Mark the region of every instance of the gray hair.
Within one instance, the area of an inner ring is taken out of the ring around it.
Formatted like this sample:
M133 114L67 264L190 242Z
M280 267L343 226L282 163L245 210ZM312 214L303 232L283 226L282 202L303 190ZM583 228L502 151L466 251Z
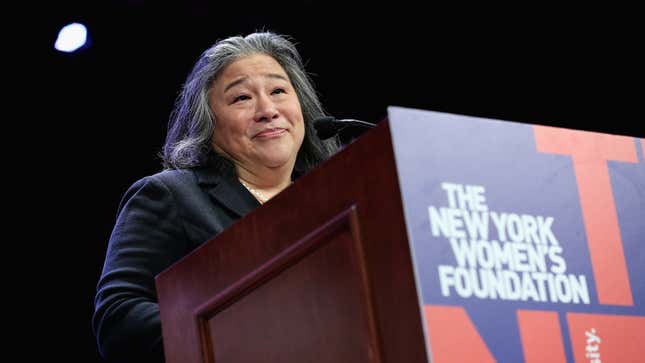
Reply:
M171 114L165 143L160 154L165 169L181 169L204 166L208 163L208 158L213 152L211 142L214 117L211 112L208 102L208 93L213 81L227 65L238 59L255 54L265 54L271 56L283 67L292 83L301 105L304 120L305 132L303 143L298 153L296 164L297 175L308 171L333 154L339 147L338 139L322 141L317 137L313 125L315 119L325 115L311 80L306 72L300 56L294 45L287 36L279 35L269 32L258 32L244 36L234 36L219 41L203 52L188 76Z

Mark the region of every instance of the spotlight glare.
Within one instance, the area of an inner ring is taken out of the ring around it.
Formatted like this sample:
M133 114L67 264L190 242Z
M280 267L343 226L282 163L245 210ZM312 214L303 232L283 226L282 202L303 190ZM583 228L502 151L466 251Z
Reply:
M58 50L64 52L73 52L84 46L86 44L87 36L87 30L85 26L79 23L71 23L62 28L59 33L54 47Z

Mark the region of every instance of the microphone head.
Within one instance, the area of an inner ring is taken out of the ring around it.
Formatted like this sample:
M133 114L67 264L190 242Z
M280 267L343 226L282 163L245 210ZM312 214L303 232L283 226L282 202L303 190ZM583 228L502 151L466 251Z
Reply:
M316 128L317 135L321 140L325 140L334 136L338 131L337 121L335 117L331 116L326 116L315 119L313 123L315 130Z

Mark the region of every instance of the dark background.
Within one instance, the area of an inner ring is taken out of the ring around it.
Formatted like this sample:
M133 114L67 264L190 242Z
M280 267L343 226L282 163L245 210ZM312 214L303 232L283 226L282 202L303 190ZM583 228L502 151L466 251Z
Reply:
M306 1L260 2L230 1L226 2L189 0L165 5L150 1L121 0L92 3L68 1L39 9L42 53L38 55L39 75L36 108L47 110L42 129L47 184L43 185L52 239L41 252L47 271L40 283L45 293L52 328L45 351L54 360L100 362L90 327L94 293L119 200L131 182L161 169L156 155L163 141L168 115L184 79L200 53L218 39L263 29L293 36L307 65L327 112L335 116L377 122L386 116L386 106L391 105L633 136L645 137L645 129L640 111L642 91L637 35L640 31L630 9L580 8L474 8L470 5L454 9L441 8L433 4L411 5L399 1L378 5ZM60 54L52 48L58 29L70 21L80 21L90 28L91 46L77 54Z

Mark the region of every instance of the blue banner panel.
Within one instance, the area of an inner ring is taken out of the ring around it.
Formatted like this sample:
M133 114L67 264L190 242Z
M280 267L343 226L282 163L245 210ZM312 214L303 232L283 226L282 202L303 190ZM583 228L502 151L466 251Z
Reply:
M631 137L395 107L389 107L388 112L401 190L432 362L481 361L514 362L637 362L645 357L645 337L645 140Z

